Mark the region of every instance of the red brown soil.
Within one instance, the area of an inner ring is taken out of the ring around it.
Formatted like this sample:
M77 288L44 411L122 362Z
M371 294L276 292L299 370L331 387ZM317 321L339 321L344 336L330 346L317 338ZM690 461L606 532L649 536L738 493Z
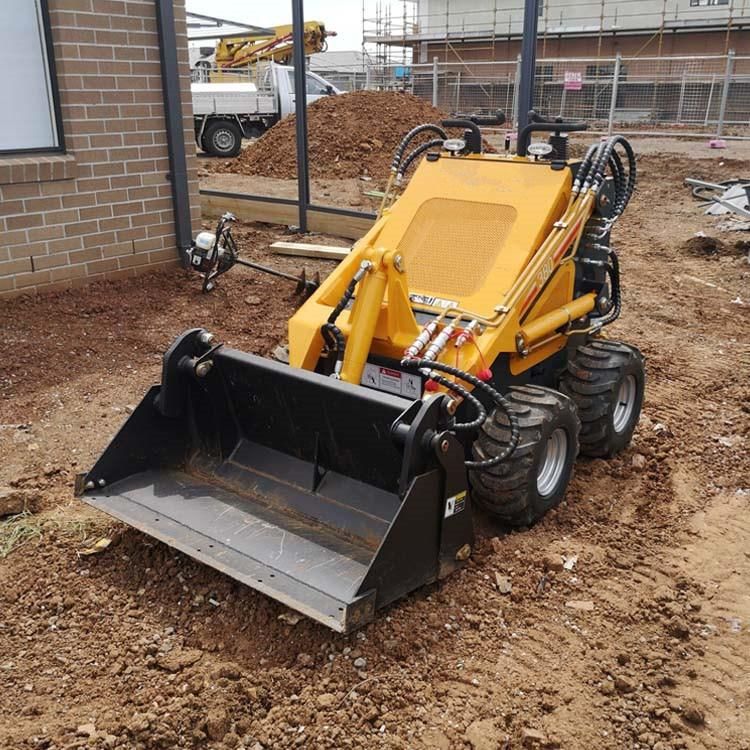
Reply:
M320 99L308 107L308 139L310 176L316 178L340 178L366 176L381 178L387 177L394 151L405 134L416 125L428 122L439 123L445 115L420 98L407 93L359 91ZM296 118L292 115L280 121L251 146L247 148L235 159L217 163L210 171L225 172L291 179L296 177Z
M264 355L285 336L285 319L295 307L288 286L235 268L211 296L200 295L197 278L178 271L0 304L5 344L0 379L0 483L23 487L35 498L40 533L0 561L0 748L377 748L479 750L522 747L692 749L750 748L750 601L746 592L750 568L750 424L748 264L742 256L697 257L682 247L697 230L715 233L713 220L704 216L680 181L688 175L718 179L734 176L740 164L653 155L641 161L642 185L615 231L624 273L624 312L609 334L640 346L647 358L648 382L644 414L629 450L609 461L580 459L565 502L530 531L512 534L481 518L478 547L466 569L393 605L359 633L341 637L303 618L296 626L279 619L284 607L71 499L74 474L90 465L147 386L158 379L161 354L173 336L188 326L206 325L229 344ZM243 240L254 258L264 258L270 230L247 226ZM86 558L77 551L104 533L114 539L106 552ZM513 592L503 596L494 585L495 573L510 577ZM561 555L578 557L573 570L558 570ZM593 610L576 609L565 603L591 601Z

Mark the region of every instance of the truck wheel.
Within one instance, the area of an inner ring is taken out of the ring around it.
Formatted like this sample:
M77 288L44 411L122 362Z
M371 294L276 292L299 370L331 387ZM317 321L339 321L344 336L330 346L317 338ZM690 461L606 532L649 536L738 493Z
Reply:
M240 153L242 135L240 129L236 123L228 121L216 121L209 124L205 129L202 141L205 149L209 153L221 157L233 157Z
M520 439L517 449L507 460L487 469L470 469L469 474L473 500L502 521L513 526L527 526L533 524L563 499L571 476L578 449L579 422L574 403L566 396L551 389L530 385L511 388L506 396L519 423ZM472 447L474 460L485 460L497 455L509 443L510 429L505 412L497 409L490 413Z
M582 426L580 438L582 454L594 457L611 457L629 445L640 415L644 394L645 376L643 356L638 349L619 342L600 339L590 341L578 348L575 354L569 361L560 383L560 390L568 395L576 404Z

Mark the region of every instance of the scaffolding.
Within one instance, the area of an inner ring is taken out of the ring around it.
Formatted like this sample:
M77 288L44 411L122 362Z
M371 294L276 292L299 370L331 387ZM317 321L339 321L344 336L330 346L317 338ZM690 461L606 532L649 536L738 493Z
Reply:
M508 42L521 38L523 19L523 0L479 0L471 3L459 0L362 0L363 50L372 67L380 74L389 73L394 79L393 71L399 67L404 74L410 65L431 63L437 57L440 63L463 62L467 55L473 60L495 61L502 59ZM641 53L659 57L675 54L665 50L664 40L675 33L704 31L723 32L723 38L709 54L726 54L735 43L731 34L750 28L750 0L657 0L539 0L539 31L540 57L556 53L548 48L548 43L559 44L560 40L586 37L595 40L596 57L614 53L604 45L608 39L633 35L646 38Z

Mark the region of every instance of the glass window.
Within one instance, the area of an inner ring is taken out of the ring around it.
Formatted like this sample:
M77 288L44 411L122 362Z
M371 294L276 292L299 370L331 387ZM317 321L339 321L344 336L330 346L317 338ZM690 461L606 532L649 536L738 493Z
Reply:
M306 93L310 95L324 95L328 94L328 85L310 73L306 73Z
M4 102L5 114L0 119L0 152L48 151L61 149L61 134L55 88L53 79L54 63L50 58L52 49L49 43L45 0L3 0L2 23L0 27L0 68L6 73L0 77L0 101Z

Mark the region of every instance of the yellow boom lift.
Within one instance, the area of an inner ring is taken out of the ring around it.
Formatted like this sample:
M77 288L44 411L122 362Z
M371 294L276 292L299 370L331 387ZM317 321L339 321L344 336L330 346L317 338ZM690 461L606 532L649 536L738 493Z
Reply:
M274 62L285 65L291 64L293 49L293 28L291 24L270 27L274 34L261 33L249 34L245 36L221 38L217 41L215 51L216 67L224 69L243 68L261 62ZM327 37L336 36L336 32L327 31L324 23L317 21L307 21L304 25L304 48L305 56L327 51Z

